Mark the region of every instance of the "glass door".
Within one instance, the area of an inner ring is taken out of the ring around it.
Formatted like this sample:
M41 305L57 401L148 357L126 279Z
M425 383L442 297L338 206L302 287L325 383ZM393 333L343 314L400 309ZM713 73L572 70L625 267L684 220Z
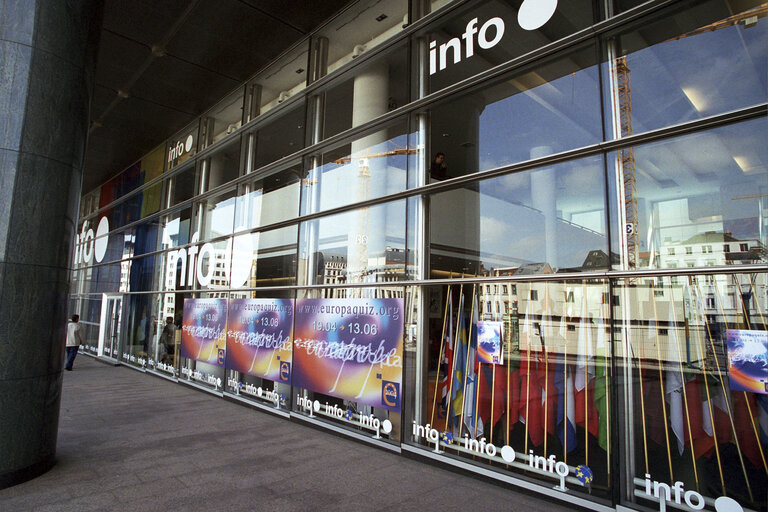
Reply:
M122 296L118 295L117 296L104 294L102 304L98 353L99 356L117 359L119 352L119 345L121 326Z

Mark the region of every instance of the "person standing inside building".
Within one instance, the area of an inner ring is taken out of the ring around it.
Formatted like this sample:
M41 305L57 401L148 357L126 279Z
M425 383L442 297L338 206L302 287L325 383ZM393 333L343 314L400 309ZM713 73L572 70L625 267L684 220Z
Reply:
M166 323L161 334L158 346L158 355L160 362L172 365L175 346L175 338L176 326L174 323L174 319L171 315L166 318Z
M435 180L441 181L447 179L447 164L445 160L445 154L442 152L437 152L431 164L430 169L430 177Z
M72 371L74 361L80 345L84 344L81 332L81 327L79 324L79 315L74 314L71 318L67 325L66 351L67 357L65 368L68 371Z

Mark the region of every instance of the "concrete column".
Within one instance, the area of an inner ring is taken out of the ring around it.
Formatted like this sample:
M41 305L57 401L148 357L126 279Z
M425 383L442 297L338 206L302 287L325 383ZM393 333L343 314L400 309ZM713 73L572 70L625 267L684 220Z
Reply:
M553 269L559 266L557 255L558 242L557 237L557 211L556 206L557 194L555 178L555 170L551 168L544 168L531 172L531 193L533 200L532 205L541 211L544 219L545 259ZM539 146L531 149L531 159L542 157L553 153L552 148L548 146Z
M379 65L366 70L355 77L353 91L353 126L359 126L387 112L389 83L389 71L387 65ZM368 268L369 244L383 239L383 229L386 219L373 219L373 226L367 207L354 213L353 228L350 232L348 243L347 268L348 282L361 282ZM369 200L371 181L382 183L382 175L386 169L386 158L374 156L384 148L374 147L386 140L386 131L383 130L354 141L351 145L352 160L351 164L358 169L355 194L356 202ZM382 247L382 256L386 250Z
M53 465L56 447L64 352L70 265L77 217L97 44L103 9L103 0L44 1L40 0L9 0L0 2L0 121L0 412L0 489L39 475Z

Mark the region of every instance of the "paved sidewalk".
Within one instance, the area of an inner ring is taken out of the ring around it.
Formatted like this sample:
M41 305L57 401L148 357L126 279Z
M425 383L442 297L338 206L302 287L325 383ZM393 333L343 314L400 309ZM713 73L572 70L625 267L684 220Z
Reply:
M56 467L34 480L0 491L0 511L84 511L99 510L134 511L326 511L410 510L428 512L468 511L534 511L561 512L572 509L469 476L460 475L447 470L217 398L206 393L122 367L112 368L83 355L77 358L74 372L65 372Z

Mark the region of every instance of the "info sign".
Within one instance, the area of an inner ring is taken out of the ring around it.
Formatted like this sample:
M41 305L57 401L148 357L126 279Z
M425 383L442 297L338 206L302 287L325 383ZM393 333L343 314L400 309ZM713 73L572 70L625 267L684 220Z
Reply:
M283 383L289 383L291 374L293 313L293 299L255 299L243 298L229 300L226 365L229 369Z
M297 299L294 337L293 382L297 387L395 412L401 412L403 341L403 299Z
M188 358L218 366L223 367L225 362L227 317L227 299L184 299L181 352L182 357Z

